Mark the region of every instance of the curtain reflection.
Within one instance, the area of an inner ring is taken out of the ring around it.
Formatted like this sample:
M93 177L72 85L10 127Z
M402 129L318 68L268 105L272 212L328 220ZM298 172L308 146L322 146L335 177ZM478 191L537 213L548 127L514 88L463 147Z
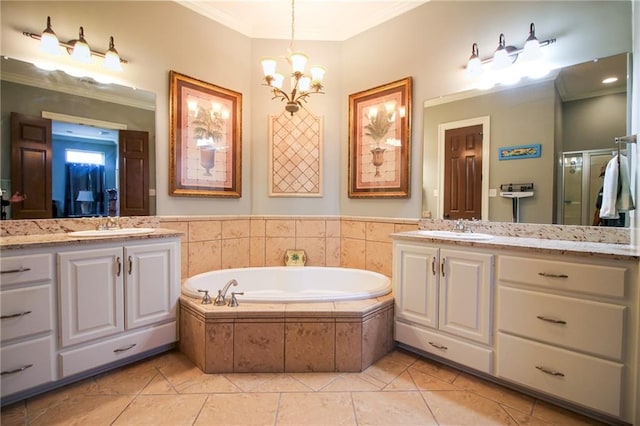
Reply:
M65 189L65 196L64 215L68 217L81 216L104 216L106 211L105 188L105 167L101 165L71 163L67 163L65 173L66 182Z

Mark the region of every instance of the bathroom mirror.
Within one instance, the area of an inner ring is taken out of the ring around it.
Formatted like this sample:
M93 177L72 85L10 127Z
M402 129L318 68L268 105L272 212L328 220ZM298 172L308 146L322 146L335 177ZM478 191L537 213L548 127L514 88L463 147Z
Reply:
M445 218L442 195L446 192L444 185L444 132L449 129L465 128L472 125L482 125L484 149L482 156L483 173L476 171L482 186L482 213L473 217L499 222L507 222L572 224L591 225L597 193L602 183L598 173L602 162L606 163L616 149L614 138L627 135L630 101L627 92L631 85L629 68L630 60L628 52L558 70L543 79L524 81L517 85L498 87L489 91L475 90L426 101L424 106L423 217ZM533 184L533 195L516 201L501 195L501 184ZM536 154L511 157L502 154L520 150L532 149ZM614 75L618 77L618 82L602 85L602 78ZM571 182L578 184L577 188L564 187ZM567 162L567 168L562 165L563 157ZM516 221L516 202L518 217Z
M118 137L122 132L148 134L148 149L142 162L148 165L147 178L150 196L142 214L155 215L155 93L119 85L98 83L94 79L73 77L61 71L48 71L37 68L32 64L9 58L2 58L0 70L2 89L0 94L2 120L0 154L1 152L0 189L6 191L5 199L14 191L11 180L12 176L11 143L11 112L31 117L50 118L53 123L52 181L53 205L51 217L69 217L103 215L107 214L108 199L106 192L101 202L86 192L87 188L75 188L72 198L61 187L60 180L69 182L70 171L65 157L69 149L81 152L100 153L105 161L106 180L95 187L94 193L101 197L102 189L116 188L121 195L131 184L126 177L118 178ZM83 201L86 197L93 198L93 201ZM20 218L30 218L28 213ZM120 196L121 205L126 201ZM76 160L81 164L86 160Z

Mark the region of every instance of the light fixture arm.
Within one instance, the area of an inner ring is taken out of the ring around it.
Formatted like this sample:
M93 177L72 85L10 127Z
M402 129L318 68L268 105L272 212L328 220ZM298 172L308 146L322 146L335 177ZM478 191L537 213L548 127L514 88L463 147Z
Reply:
M505 46L508 56L516 56L520 54L524 51L524 47L520 48L513 46ZM552 38L539 42L540 47L547 46L551 44L556 43L557 39L555 38ZM489 63L493 61L493 57L489 57L480 60L481 64Z
M59 45L69 50L73 49L75 40L70 40L69 42L65 42L59 41ZM24 31L22 33L23 35L36 40L40 40L42 35L25 31ZM91 54L98 57L105 58L106 52L99 51L92 49L90 49ZM120 57L120 62L126 64L128 63L128 61ZM111 37L110 43L113 42Z

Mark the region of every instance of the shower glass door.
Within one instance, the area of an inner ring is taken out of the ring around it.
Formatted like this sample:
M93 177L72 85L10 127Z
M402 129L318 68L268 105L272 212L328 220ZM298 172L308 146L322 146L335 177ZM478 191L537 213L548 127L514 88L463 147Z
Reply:
M596 212L596 203L599 192L602 186L602 179L599 174L613 156L612 150L590 150L588 151L563 152L563 186L562 223L566 225L592 225L594 216Z

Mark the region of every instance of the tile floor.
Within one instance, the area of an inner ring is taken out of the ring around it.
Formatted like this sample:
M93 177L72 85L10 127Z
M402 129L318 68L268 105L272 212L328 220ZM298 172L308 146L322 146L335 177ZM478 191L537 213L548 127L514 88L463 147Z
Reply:
M265 425L489 425L598 424L592 420L401 350L395 350L361 373L204 374L178 351L172 351L3 408L1 412L2 426L17 425Z

